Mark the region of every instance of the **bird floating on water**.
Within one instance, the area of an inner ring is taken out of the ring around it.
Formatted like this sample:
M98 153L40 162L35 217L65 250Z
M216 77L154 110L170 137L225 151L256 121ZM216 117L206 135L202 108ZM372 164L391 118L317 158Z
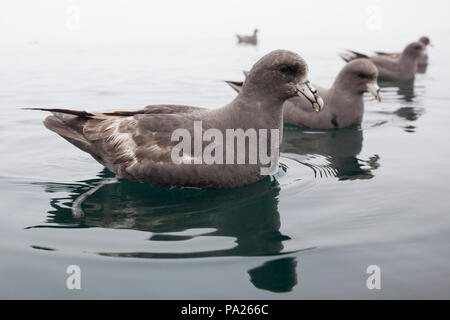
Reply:
M236 34L237 39L239 44L244 44L257 45L258 41L257 37L258 29L254 29L254 31L252 35L242 35Z
M340 55L343 60L347 62L360 58L368 59L375 64L379 72L379 79L383 80L400 81L413 79L418 71L418 63L420 58L424 52L425 46L420 42L414 42L409 44L397 58L392 58L388 56L380 55L376 55L371 57L348 49L347 52Z
M370 93L380 102L380 89L377 83L378 70L374 64L367 59L356 59L345 65L336 78L331 88L326 89L313 83L313 85L318 91L319 96L323 98L326 108L320 113L312 112L310 107L303 99L295 97L286 100L283 105L283 114L284 124L288 124L315 129L328 129L341 128L361 124L364 112L364 106L363 95L366 91ZM239 93L242 87L242 82L225 81L235 90Z
M222 108L214 109L176 105L153 105L137 111L123 111L97 112L60 109L32 108L54 113L43 121L45 126L91 156L115 174L119 180L124 179L156 185L209 188L226 188L239 187L256 182L264 178L260 170L263 166L260 162L253 164L205 164L186 163L176 164L172 161L172 152L179 141L172 141L171 134L178 129L184 129L193 133L195 121L201 121L203 131L210 128L216 129L224 135L227 129L269 129L279 129L282 133L282 106L285 100L298 95L306 97L318 112L323 106L321 99L307 81L308 67L305 61L297 54L284 50L276 50L262 57L253 67L249 73L240 93L235 99ZM270 136L265 143L270 144Z
M426 51L424 51L418 60L418 64L419 68L422 67L426 67L428 64L429 57ZM378 55L384 56L388 56L395 59L400 57L401 53L402 52L390 53L380 51L376 51L374 52ZM417 41L421 43L427 48L428 46L433 47L433 45L431 42L430 38L426 36L423 36Z

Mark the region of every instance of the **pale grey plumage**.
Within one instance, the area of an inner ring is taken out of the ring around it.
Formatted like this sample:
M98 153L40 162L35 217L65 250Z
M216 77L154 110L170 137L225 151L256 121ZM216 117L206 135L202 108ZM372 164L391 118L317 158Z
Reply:
M429 59L428 55L426 51L424 51L418 59L417 62L419 67L424 67L428 65L428 61ZM396 59L400 57L401 56L401 52L391 53L379 51L376 51L375 54L383 56L387 56ZM431 41L428 36L421 36L423 37L419 38L418 42L422 43L425 47L426 49L428 46L432 46Z
M328 89L315 85L326 106L322 112L318 113L311 113L303 102L295 97L287 100L283 105L284 119L284 123L299 126L317 129L325 129L342 128L360 124L363 118L364 108L363 94L367 91L367 84L372 83L376 83L378 71L374 64L366 59L358 59L350 62L342 69L336 78L332 86Z
M203 130L214 128L220 130L225 137L225 129L269 129L268 143L270 144L270 129L278 129L282 131L282 105L285 100L298 94L295 84L304 81L308 71L306 63L298 54L283 50L277 50L263 57L254 65L244 84L242 92L229 104L221 108L213 110L195 107L166 105L149 106L141 110L135 111L92 112L59 109L39 109L53 112L52 116L47 117L44 122L47 128L57 133L82 150L90 154L119 178L159 185L223 188L238 187L255 182L263 178L260 172L261 164L252 165L246 164L183 164L179 165L172 163L171 152L178 141L171 141L171 135L174 130L182 128L192 133L194 121L202 121ZM284 72L287 65L289 72Z
M258 41L257 37L258 29L255 29L252 35L242 35L236 34L237 39L239 44L244 44L257 45Z
M372 57L353 51L348 50L348 53L341 54L341 57L347 62L360 58L368 59L375 64L379 71L379 78L382 80L408 80L414 78L416 73L418 72L418 61L425 48L423 44L419 42L413 42L406 47L398 58L392 58L388 56L377 55Z
M361 123L363 117L364 109L363 95L367 90L367 83L376 82L378 73L376 66L367 59L358 59L350 62L342 69L336 78L331 88L327 89L315 84L313 84L324 101L325 108L319 113L313 111L305 99L299 99L296 97L286 100L283 106L283 116L284 124L288 124L316 129L325 129L342 128ZM232 81L225 81L236 91L240 93L241 83Z

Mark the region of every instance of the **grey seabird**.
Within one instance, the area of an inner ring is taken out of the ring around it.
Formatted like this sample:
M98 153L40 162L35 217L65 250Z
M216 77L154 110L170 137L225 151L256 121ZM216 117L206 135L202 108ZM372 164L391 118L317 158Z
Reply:
M238 43L242 43L246 44L257 45L258 39L257 41L257 37L258 29L254 29L254 31L252 35L242 35L236 34L237 40L238 38Z
M283 105L284 113L284 123L299 126L317 129L324 129L343 128L354 125L358 125L362 122L364 111L364 105L363 94L367 92L371 93L378 101L382 101L379 94L380 89L377 83L378 71L375 65L367 59L357 59L350 62L340 71L333 84L329 89L314 85L317 89L319 94L323 99L326 107L322 112L313 114L302 100L295 98L288 99Z
M231 102L225 106L214 110L194 107L175 105L152 105L136 111L91 112L62 109L32 108L52 112L44 121L45 126L58 134L80 149L90 154L96 160L113 172L119 180L124 179L158 185L210 188L228 188L242 186L253 183L264 178L260 171L262 166L260 162L256 164L205 164L183 163L177 164L172 161L171 153L179 141L172 141L171 136L175 129L185 129L193 134L194 129L194 121L202 121L202 130L213 128L218 130L225 136L226 129L270 129L278 129L282 132L282 104L286 99L299 95L305 96L318 111L322 106L315 92L306 81L308 70L306 62L297 54L283 50L276 50L262 57L253 67L243 85L241 93ZM194 134L191 143L195 145ZM270 136L265 143L270 144Z
M348 52L340 55L342 59L348 62L360 58L368 59L375 64L379 71L379 79L396 81L401 80L408 80L413 79L418 71L418 60L423 53L425 49L424 45L419 42L413 42L406 47L398 58L391 58L387 56L378 55L370 57L366 55L354 51L348 50Z
M424 51L418 60L418 65L419 67L423 67L428 65L428 58L429 60L428 54ZM401 53L402 52L390 53L380 51L376 51L374 52L378 55L384 56L388 56L395 59L400 57ZM430 38L426 36L421 36L423 37L419 38L418 42L422 43L425 47L426 48L429 46L433 47Z
M342 128L354 125L361 124L364 111L363 93L369 92L375 96L378 101L380 101L379 88L377 81L378 71L375 65L367 59L356 59L345 65L336 78L331 88L326 89L313 83L313 85L318 91L319 96L323 98L324 104L326 107L321 113L311 112L310 104L298 97L294 97L285 101L283 105L283 114L284 124L288 124L316 129L325 129ZM239 92L243 82L226 81L235 90Z

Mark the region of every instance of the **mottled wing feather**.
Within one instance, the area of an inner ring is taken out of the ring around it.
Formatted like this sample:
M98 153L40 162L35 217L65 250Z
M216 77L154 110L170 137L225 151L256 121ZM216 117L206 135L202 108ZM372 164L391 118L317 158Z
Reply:
M191 131L193 127L193 120L189 117L196 112L200 112L205 109L196 107L165 105L153 105L140 110L132 111L93 112L59 109L43 109L51 112L55 115L47 118L44 122L48 128L56 132L81 149L89 153L97 160L115 173L120 178L138 178L130 176L128 169L133 166L140 166L145 159L146 171L151 170L152 164L159 164L159 170L166 170L168 166L163 164L170 160L172 149L179 141L171 141L172 132L179 128L186 128Z
M387 56L391 58L398 58L400 55L400 53L390 53L378 51L375 51L376 54L382 56Z
M109 168L114 171L115 167L120 164L130 164L135 162L135 144L132 138L133 133L135 129L136 123L133 117L120 117L122 118L100 119L91 119L86 122L83 128L83 133L86 138L91 144L93 148L93 152L100 158L102 163Z
M150 105L146 107L145 106L143 114L176 114L191 113L204 110L206 109L199 107L195 107L180 105Z
M395 77L395 76L399 71L399 65L398 61L387 56L375 56L370 59L377 67L379 71L380 78L387 77Z
M139 177L131 176L129 169L133 166L133 172L142 172L139 166L146 166L145 170L150 170L152 166L158 164L158 170L169 170L169 166L163 164L171 164L171 155L173 147L180 142L171 140L171 136L174 130L181 128L187 128L190 132L193 128L193 121L187 116L189 112L183 113L165 113L160 109L156 110L152 109L160 113L140 114L127 117L112 117L109 119L89 119L84 126L83 131L84 136L89 140L95 149L95 153L104 165L117 174L119 178L131 178L139 180ZM183 107L178 109L188 111Z

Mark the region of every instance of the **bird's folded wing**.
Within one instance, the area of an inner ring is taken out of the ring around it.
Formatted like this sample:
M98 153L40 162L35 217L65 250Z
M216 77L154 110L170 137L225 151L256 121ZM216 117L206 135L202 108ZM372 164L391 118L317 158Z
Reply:
M388 56L375 56L370 59L375 65L376 65L378 69L385 69L393 71L397 71L400 67L400 63L397 59L393 59Z
M119 170L118 166L126 167L131 164L135 164L144 159L157 162L170 161L171 151L178 141L171 141L171 136L173 131L180 128L185 128L189 131L193 131L193 121L190 116L195 112L200 112L205 109L195 107L164 105L153 105L140 110L131 111L92 112L64 109L56 109L34 108L40 110L52 112L54 116L50 116L43 122L49 129L57 133L84 151L89 153L100 162L115 172Z
M173 148L179 141L171 141L172 133L177 129L186 128L190 133L193 129L193 121L183 113L173 113L147 114L143 113L130 116L121 116L123 117L112 116L103 119L95 118L88 120L83 127L83 134L86 138L95 148L96 153L110 165L115 165L128 162L137 163L143 160L150 161L161 162L170 161L171 153Z
M379 51L375 51L376 54L382 56L397 57L401 54L398 53L391 53Z

